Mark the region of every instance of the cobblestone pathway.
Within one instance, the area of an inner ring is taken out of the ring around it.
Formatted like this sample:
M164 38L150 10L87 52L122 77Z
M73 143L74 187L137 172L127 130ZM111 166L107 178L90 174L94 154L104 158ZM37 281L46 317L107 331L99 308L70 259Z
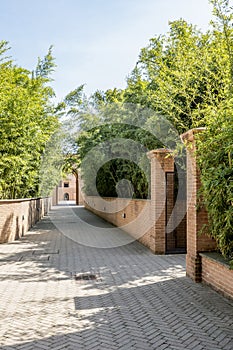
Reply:
M0 245L0 349L7 350L86 349L90 350L133 349L180 350L184 349L207 350L233 349L233 303L205 286L194 283L185 276L185 255L165 256L156 256L135 241L115 248L104 249L90 247L78 244L57 230L55 223L60 220L65 224L71 210L77 217L76 228L92 242L98 240L98 233L103 225L106 229L107 224L81 208L58 207L51 214L52 222L48 216L35 226L21 241ZM117 240L127 242L127 235L119 231ZM91 273L90 280L80 279L80 273ZM93 231L84 221L92 222Z

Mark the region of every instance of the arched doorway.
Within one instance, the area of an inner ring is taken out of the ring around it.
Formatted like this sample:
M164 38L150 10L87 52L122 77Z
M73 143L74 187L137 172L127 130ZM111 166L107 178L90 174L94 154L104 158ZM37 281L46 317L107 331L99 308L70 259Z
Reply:
M66 193L64 195L64 200L69 200L69 195L70 194Z

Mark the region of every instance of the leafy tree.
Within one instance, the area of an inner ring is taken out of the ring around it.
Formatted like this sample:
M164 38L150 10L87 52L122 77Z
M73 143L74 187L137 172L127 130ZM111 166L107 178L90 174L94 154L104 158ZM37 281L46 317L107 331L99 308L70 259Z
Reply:
M232 10L229 6L229 1L225 0L212 0L215 18L212 23L214 28L216 38L218 38L216 45L221 42L221 54L225 59L225 65L220 67L219 66L220 74L226 78L222 87L224 91L224 97L215 108L208 110L208 121L205 132L203 133L198 141L198 156L201 173L201 177L202 185L201 192L205 205L207 209L209 222L208 229L209 234L216 239L220 251L225 257L230 259L233 268L233 233L232 229L233 225L233 112L233 92L232 88L233 84L233 76L232 72L233 62L233 31L232 27L233 19Z
M232 113L233 105L233 98L228 103L218 107L217 114L212 116L212 122L201 136L198 143L198 158L201 171L201 180L202 184L201 191L203 202L207 210L209 222L207 228L207 232L216 239L220 252L226 257L233 259L233 233L232 229L233 225L233 137L233 117Z
M232 256L232 207L232 146L233 56L233 44L232 11L228 0L210 0L213 6L214 18L211 29L204 33L182 19L171 22L168 33L151 39L148 46L141 50L137 64L127 80L127 87L123 91L117 88L103 92L99 90L88 99L80 89L70 95L75 106L70 105L69 114L77 128L74 135L81 164L90 155L83 174L87 193L98 191L101 195L119 195L116 185L124 179L133 181L135 195L144 198L148 195L147 177L142 171L139 175L138 166L144 162L143 155L138 163L130 158L131 148L124 155L123 140L113 143L112 139L132 139L145 147L144 151L165 146L175 150L178 144L176 131L182 133L193 127L205 126L206 130L198 146L201 175L203 185L201 191L209 216L209 232L216 238L220 250L224 256ZM112 158L103 157L107 149ZM93 184L93 175L96 174L96 184ZM120 149L119 157L113 151ZM182 158L177 167L182 167ZM155 128L157 137L153 136ZM94 147L95 153L91 153ZM133 189L129 188L128 193Z
M46 84L51 80L49 75L52 71L54 66L54 60L51 54L51 48L43 60L39 59L35 74L15 65L12 60L7 59L5 55L8 50L7 42L1 42L0 87L0 121L1 125L0 134L1 141L0 148L0 198L22 198L36 196L39 194L39 185L38 180L41 163L41 157L48 141L59 125L58 119L55 114L55 109L49 100L54 94L53 90Z
M148 47L142 49L137 66L128 81L128 86L125 92L126 98L134 99L147 106L155 110L169 119L177 130L181 133L193 127L206 125L206 110L216 106L221 101L225 98L227 82L228 77L220 67L229 65L227 56L222 54L224 43L220 34L218 31L208 32L204 34L197 30L195 26L188 24L183 20L179 20L170 23L170 31L165 35L151 39Z
M118 183L122 184L122 180L125 179L132 182L134 193L129 192L129 186L125 187L126 191L125 195L129 195L129 193L138 198L147 198L148 194L148 186L146 178L148 178L149 164L145 165L145 151L163 145L151 133L139 127L135 121L139 119L138 115L143 119L143 114L141 109L134 106L126 106L123 102L123 91L115 89L104 92L98 91L87 100L83 95L83 103L80 103L80 89L75 90L68 95L73 97L78 92L75 104L73 99L68 113L71 117L70 124L76 124L74 138L76 138L78 155L79 156L86 193L94 195L98 193L104 196L112 196L117 194ZM147 174L139 170L142 162ZM125 144L124 140L133 140L133 144ZM92 180L95 173L96 178L96 182ZM142 158L137 155L141 152ZM66 102L69 101L66 97Z

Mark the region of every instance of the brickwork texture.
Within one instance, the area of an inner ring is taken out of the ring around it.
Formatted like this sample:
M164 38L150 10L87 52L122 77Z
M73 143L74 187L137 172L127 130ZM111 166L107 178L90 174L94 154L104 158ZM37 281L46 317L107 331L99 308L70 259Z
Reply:
M10 242L16 240L20 238L38 221L45 215L47 214L50 208L50 198L35 198L31 199L4 200L0 200L0 243Z

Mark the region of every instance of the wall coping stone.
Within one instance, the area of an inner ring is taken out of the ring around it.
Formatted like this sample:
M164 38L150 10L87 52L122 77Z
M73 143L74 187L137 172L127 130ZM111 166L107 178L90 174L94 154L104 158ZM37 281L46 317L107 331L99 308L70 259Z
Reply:
M163 148L159 148L161 149L152 150L148 152L147 151L147 156L149 159L153 158L158 154L163 154L172 156L173 151L169 149Z
M13 203L17 203L36 200L42 199L49 198L51 197L36 197L34 198L30 198L14 199L8 199L0 200L0 205Z
M216 252L201 252L203 253L199 253L199 255L213 261L222 265L228 269L233 271L230 267L230 260L224 258L220 253Z
M117 199L119 200L132 201L151 201L151 198L146 199L134 198L118 197L104 197L92 195L85 195L84 198L85 201L85 198L100 198L104 200L105 199L111 200L113 201Z
M206 128L204 127L198 127L200 128L195 128L191 129L184 133L180 135L181 140L184 142L184 141L193 142L195 139L195 134L201 133L202 132L206 130Z

